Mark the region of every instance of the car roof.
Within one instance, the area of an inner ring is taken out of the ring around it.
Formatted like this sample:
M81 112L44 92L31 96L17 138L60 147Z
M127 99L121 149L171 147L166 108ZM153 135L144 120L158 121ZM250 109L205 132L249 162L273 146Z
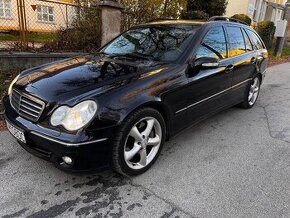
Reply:
M143 25L164 25L162 24L171 25L186 25L184 24L189 25L201 25L207 23L206 21L190 20L172 19L160 20L156 19L158 20L154 20L144 24L140 24Z
M221 24L226 26L227 25L234 26L232 25L239 26L244 28L248 28L251 27L242 23L233 22L229 21L210 21L206 23L214 25L217 24Z
M249 26L242 23L235 22L229 21L220 20L212 21L192 20L173 19L172 19L158 19L146 23L137 25L138 26L158 25L205 25L203 24L214 25L218 24L227 25L235 25L246 28L249 28Z

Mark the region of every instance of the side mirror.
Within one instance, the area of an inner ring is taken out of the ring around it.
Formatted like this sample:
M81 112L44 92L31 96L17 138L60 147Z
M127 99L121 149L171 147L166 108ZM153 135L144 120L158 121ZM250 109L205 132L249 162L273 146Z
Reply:
M203 57L196 59L193 63L193 67L198 67L202 69L216 68L219 67L219 60L215 58L209 57Z

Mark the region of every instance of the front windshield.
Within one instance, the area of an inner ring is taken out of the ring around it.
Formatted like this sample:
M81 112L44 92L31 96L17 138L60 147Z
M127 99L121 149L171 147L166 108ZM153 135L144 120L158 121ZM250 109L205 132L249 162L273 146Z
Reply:
M190 41L199 28L199 25L162 25L158 26L156 25L152 26L136 27L138 28L131 29L121 35L114 40L103 49L101 51L102 53L110 55L134 57L138 58L149 59L160 61L164 61L168 62L177 60L187 47Z

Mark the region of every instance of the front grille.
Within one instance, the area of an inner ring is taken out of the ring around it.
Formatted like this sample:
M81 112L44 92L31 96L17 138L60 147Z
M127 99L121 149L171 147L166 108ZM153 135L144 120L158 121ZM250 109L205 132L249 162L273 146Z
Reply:
M22 116L27 119L35 122L39 119L43 111L45 104L44 102L34 97L20 92L20 91L13 89L12 93L10 97L10 101L13 108L17 111L20 116Z

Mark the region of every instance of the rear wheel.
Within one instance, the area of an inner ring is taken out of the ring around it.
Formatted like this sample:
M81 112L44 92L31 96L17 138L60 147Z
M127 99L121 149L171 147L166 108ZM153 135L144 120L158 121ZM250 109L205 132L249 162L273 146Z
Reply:
M245 95L244 100L241 104L242 107L248 109L248 108L252 108L256 102L258 98L260 91L260 89L261 81L259 76L256 76L252 81L251 85L249 86Z
M127 175L137 175L141 174L150 168L159 156L162 147L164 143L165 135L165 123L163 118L161 114L157 111L153 109L149 108L146 108L138 110L128 117L117 133L116 139L114 141L113 147L112 162L114 170L122 174Z

